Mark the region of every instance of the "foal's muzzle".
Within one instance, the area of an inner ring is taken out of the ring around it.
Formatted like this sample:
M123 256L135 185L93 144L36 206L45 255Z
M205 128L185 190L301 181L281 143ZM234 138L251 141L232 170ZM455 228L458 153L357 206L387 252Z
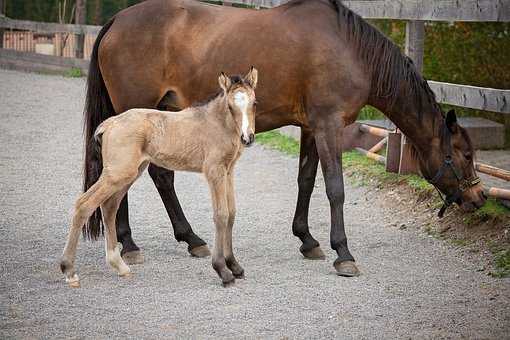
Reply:
M241 140L244 145L248 147L249 146L251 146L255 139L255 135L252 133L250 133L247 137L244 133L241 137Z

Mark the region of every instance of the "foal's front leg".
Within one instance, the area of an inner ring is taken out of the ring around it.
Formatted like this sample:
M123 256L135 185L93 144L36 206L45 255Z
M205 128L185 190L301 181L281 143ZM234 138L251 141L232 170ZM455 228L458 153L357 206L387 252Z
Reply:
M226 266L226 260L224 254L226 234L228 224L229 216L227 194L227 173L225 169L213 169L205 173L210 187L212 200L212 205L214 213L214 221L216 229L215 238L215 244L212 257L212 265L214 269L218 274L222 280L223 285L226 286L235 281L235 279L232 273Z
M228 210L229 214L226 234L224 254L226 259L226 264L236 278L244 278L244 269L240 266L235 257L233 253L232 236L233 227L235 219L236 211L235 201L234 178L233 169L231 169L227 176L227 192Z

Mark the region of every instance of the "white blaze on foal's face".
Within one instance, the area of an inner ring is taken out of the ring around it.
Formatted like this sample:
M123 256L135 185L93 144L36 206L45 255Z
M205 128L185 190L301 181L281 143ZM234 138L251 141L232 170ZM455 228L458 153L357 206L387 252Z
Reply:
M253 140L254 129L249 123L254 119L250 119L250 112L252 116L253 114L252 110L250 110L253 105L251 102L250 97L244 90L239 90L234 93L234 104L241 115L241 137L244 143L249 146Z

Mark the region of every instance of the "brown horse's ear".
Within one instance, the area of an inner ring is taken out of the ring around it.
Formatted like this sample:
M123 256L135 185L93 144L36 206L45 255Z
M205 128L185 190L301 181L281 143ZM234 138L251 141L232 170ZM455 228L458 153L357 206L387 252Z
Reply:
M447 112L446 119L446 125L450 132L455 133L457 130L457 118L454 110L452 109Z
M223 90L226 93L231 86L231 82L230 77L229 77L223 72L222 71L218 79L218 81L220 86Z
M250 70L246 75L244 78L245 83L246 82L254 89L256 88L258 79L258 71L252 65L250 69Z

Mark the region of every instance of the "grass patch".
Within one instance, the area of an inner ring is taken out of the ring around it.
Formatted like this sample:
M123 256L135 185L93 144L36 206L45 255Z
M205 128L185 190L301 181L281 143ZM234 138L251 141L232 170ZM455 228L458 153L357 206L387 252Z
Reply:
M357 184L364 185L376 182L379 186L404 184L412 188L414 192L418 194L420 198L431 198L440 203L439 198L436 197L434 187L421 177L417 175L400 175L393 173L386 172L384 165L366 157L356 151L349 151L342 154L343 167L347 176L354 177ZM466 224L474 224L489 220L498 221L510 218L510 210L495 200L489 198L483 207L468 215L463 219ZM283 135L276 131L270 131L257 134L256 141L271 148L292 156L299 156L299 142L293 138Z
M493 277L502 278L510 276L510 249L508 249L496 253L494 258L495 269L491 274Z
M294 156L298 156L300 147L299 143L293 138L284 135L278 132L274 131L267 131L256 135L256 142L261 144L266 145L273 149L280 151L288 155Z
M386 172L385 166L384 165L366 157L363 155L355 151L343 152L342 158L344 167L347 171L347 175L359 175L368 179L372 179L376 180L381 184L406 184L419 194L429 194L434 192L434 188L425 180L419 176L415 175L399 175L395 173Z
M73 68L68 69L64 74L64 77L73 78L77 78L84 77L85 75L81 69L73 67Z

